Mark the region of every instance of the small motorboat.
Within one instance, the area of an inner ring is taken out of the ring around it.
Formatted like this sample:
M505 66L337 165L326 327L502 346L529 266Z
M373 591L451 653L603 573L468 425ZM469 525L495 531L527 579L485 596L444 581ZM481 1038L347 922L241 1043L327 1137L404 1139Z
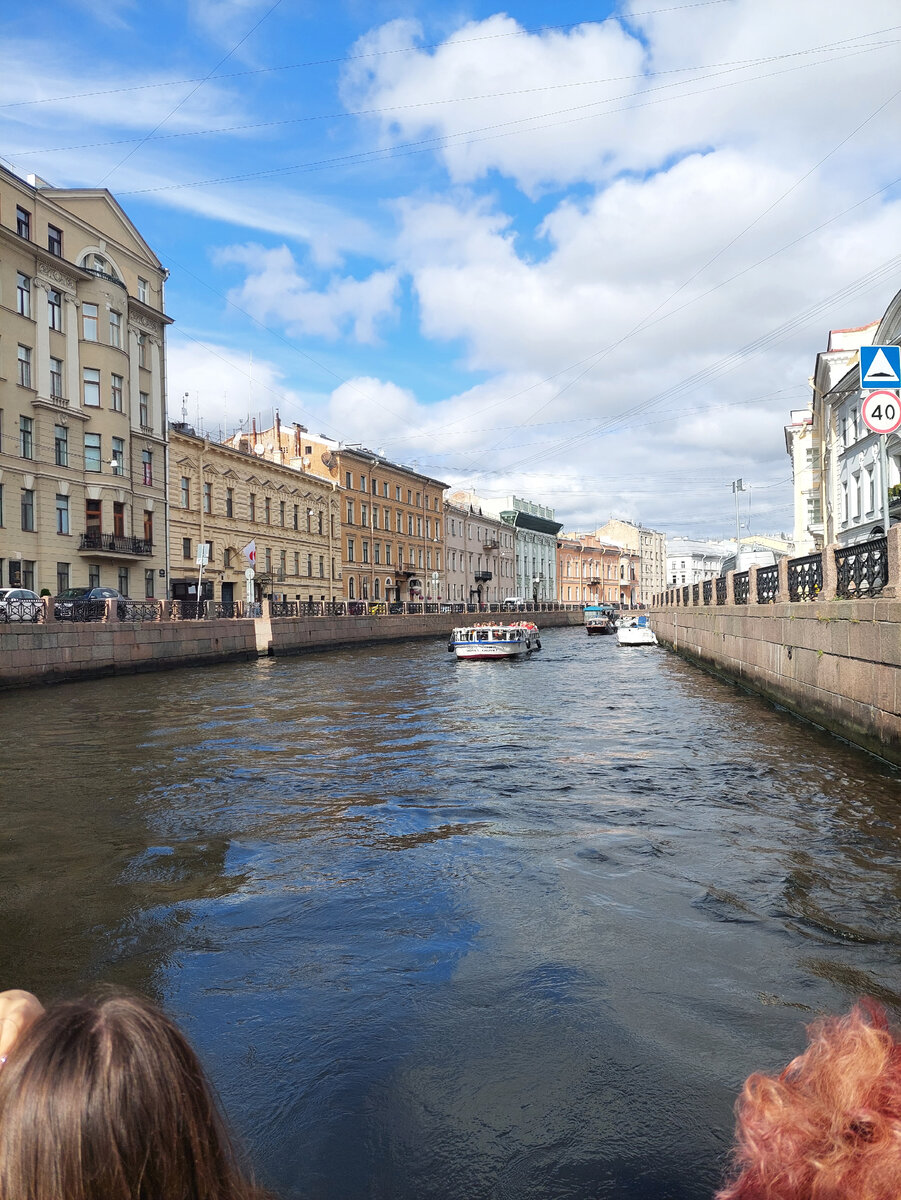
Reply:
M608 617L592 617L587 619L585 624L587 635L613 635L616 631L616 624L614 620Z
M621 619L616 631L617 645L622 646L639 646L658 645L658 641L654 633L647 624L647 615Z
M499 624L482 624L454 629L447 646L448 652L454 652L458 659L488 659L513 658L525 655L542 648L537 627L529 621L510 625Z

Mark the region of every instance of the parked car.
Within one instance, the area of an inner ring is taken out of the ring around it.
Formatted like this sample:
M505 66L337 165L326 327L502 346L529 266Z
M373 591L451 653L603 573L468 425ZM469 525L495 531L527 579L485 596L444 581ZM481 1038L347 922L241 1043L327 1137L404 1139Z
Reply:
M521 597L511 596L504 598L503 603L504 608L510 610L522 607L525 602Z
M0 621L7 623L13 621L25 621L38 622L43 606L39 596L33 590L22 588L1 588L0 593Z
M80 603L77 608L76 602L93 601L104 601L111 598L122 602L128 599L116 590L108 587L70 587L56 597L54 601L54 612L57 620L102 620L105 610L99 605L89 607Z

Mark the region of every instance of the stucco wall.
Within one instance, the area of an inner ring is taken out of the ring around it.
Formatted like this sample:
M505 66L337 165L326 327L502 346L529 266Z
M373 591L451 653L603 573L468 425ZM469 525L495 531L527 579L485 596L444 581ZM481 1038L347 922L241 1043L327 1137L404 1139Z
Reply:
M138 622L19 624L0 625L0 689L109 675L178 668L267 655L291 654L358 644L446 636L455 625L471 625L487 619L487 615L433 614L418 616L276 618ZM582 624L583 614L580 610L533 614L539 628Z
M680 607L654 611L650 620L658 639L684 656L730 677L839 735L895 763L901 764L901 600L880 599L710 607Z

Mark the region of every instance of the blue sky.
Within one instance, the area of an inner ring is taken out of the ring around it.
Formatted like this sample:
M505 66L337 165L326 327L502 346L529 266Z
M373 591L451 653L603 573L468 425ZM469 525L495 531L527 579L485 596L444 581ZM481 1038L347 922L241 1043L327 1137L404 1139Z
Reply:
M274 412L343 441L364 443L443 479L494 496L515 493L553 506L568 528L590 528L613 514L643 521L674 534L726 536L734 529L731 479L748 481L746 523L754 533L789 529L792 511L782 427L809 395L806 382L830 328L856 326L880 316L901 285L899 199L899 11L895 0L630 0L617 4L304 3L299 0L39 1L2 18L0 46L0 153L11 168L61 186L108 186L170 270L169 408L215 435L253 417L268 425Z

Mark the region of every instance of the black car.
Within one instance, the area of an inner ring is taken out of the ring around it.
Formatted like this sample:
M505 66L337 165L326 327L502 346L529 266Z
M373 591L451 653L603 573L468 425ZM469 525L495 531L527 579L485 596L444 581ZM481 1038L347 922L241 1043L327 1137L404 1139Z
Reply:
M59 594L54 601L54 608L56 619L61 621L70 620L102 620L105 615L105 601L109 598L124 602L127 598L116 590L108 587L72 587Z

